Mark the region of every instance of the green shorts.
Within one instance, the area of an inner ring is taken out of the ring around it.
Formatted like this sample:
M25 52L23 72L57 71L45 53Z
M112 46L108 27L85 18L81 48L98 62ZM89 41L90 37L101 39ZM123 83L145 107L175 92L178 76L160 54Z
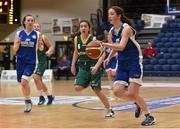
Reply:
M35 74L39 74L37 75L43 76L44 73L47 67L47 63L39 63L35 71Z
M85 88L89 86L89 84L92 88L92 89L96 88L101 89L101 72L100 68L96 73L97 74L91 74L91 73L90 69L80 68L80 69L76 77L74 84L77 85L81 86Z

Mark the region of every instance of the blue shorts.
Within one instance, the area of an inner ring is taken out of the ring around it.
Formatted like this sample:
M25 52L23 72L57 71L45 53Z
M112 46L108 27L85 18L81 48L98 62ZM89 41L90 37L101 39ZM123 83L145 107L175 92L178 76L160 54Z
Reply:
M114 83L120 83L126 86L128 86L130 82L134 82L140 85L142 85L142 79L143 73L142 68L143 70L142 65L143 64L136 63L120 62L120 60L118 63L118 67L116 73L114 81Z
M105 70L107 71L112 70L116 70L117 65L117 61L116 57L112 57L109 63L105 66Z
M20 82L21 82L22 77L23 78L26 79L26 77L28 81L29 76L30 78L33 73L35 69L36 64L35 66L35 64L30 64L26 62L23 61L25 60L19 59L18 58L16 65L17 77L17 81Z

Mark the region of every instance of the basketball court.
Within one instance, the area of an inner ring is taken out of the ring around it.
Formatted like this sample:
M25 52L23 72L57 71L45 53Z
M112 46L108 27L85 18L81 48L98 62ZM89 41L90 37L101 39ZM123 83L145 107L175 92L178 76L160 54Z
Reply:
M33 108L31 113L23 113L24 103L23 99L20 85L15 82L8 83L6 82L1 82L0 91L0 127L3 128L142 128L141 123L145 117L142 114L140 118L134 118L134 104L117 98L113 95L112 91L108 89L107 82L103 80L103 91L109 98L109 100L112 105L115 112L115 117L111 119L105 119L105 111L103 110L103 106L96 96L89 87L82 92L75 92L73 85L73 80L66 81L62 80L47 82L49 87L52 87L53 92L56 97L53 105L49 106L37 106L38 100L38 93L34 86L33 82L31 83L32 93ZM144 87L141 88L140 93L147 101L152 113L155 117L157 121L154 125L148 127L152 128L180 128L180 94L180 83L176 81L177 82L171 82L171 81L160 83L156 81L150 82L148 81L144 83Z

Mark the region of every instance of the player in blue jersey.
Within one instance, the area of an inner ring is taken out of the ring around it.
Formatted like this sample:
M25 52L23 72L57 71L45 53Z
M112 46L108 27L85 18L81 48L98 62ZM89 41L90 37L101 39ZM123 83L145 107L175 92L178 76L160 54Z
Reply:
M24 29L17 32L15 36L13 49L16 54L17 62L16 62L17 80L22 85L22 89L23 95L25 99L25 107L24 112L30 112L32 108L32 103L30 97L30 89L29 82L33 73L35 69L36 63L36 56L37 48L38 44L42 41L41 38L40 33L36 31L33 29L33 25L35 20L33 16L28 14L24 17L22 22Z
M48 100L47 105L51 105L54 99L54 95L53 97L52 94L48 89L47 86L43 83L42 78L43 75L47 67L48 63L47 57L51 57L49 56L53 53L54 49L53 46L51 42L47 36L43 34L42 37L42 43L44 44L39 44L38 47L37 56L38 54L38 63L37 67L35 71L35 74L33 76L37 89L39 92L39 100L38 105L43 105L45 102L45 97L43 95L43 91L47 96ZM41 27L39 23L34 23L34 25L33 25L35 30L39 32L40 32Z
M115 54L110 60L108 64L104 64L104 67L107 74L108 80L110 87L109 85L109 89L112 89L112 83L114 79L116 72L117 66L117 62L116 55L118 54ZM106 48L105 50L106 56L107 58L110 53L111 49L109 48ZM105 37L107 37L106 41L108 42L112 42L111 37L110 33L109 35L108 33L107 36Z
M140 124L144 126L149 125L151 125L155 123L155 118L151 115L146 103L143 98L139 95L139 90L142 83L143 70L142 61L143 58L140 46L135 39L135 33L136 33L130 20L124 15L124 10L117 6L112 6L109 10L108 14L110 22L113 26L110 32L112 39L113 44L111 43L103 43L103 44L106 48L110 48L112 49L110 53L110 54L105 61L106 64L108 64L109 60L113 57L116 52L118 52L118 57L117 55L118 63L118 67L116 73L115 79L113 85L113 91L115 95L116 96L120 98L135 102L137 106L137 111L136 109L135 116L139 118L141 110L144 112L146 119Z

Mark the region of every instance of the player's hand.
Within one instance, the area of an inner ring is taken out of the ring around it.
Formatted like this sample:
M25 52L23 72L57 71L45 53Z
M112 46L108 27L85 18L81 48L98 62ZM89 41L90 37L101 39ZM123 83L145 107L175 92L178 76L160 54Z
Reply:
M105 59L103 65L105 69L106 65L108 65L110 61L110 58L107 58Z
M95 67L91 67L91 72L92 74L96 74L96 73L98 69L94 66Z
M45 54L48 56L46 57L50 57L52 53L49 51L48 50Z
M103 42L101 43L103 47L107 47L107 43Z
M71 72L74 76L76 73L76 69L75 65L71 65Z

